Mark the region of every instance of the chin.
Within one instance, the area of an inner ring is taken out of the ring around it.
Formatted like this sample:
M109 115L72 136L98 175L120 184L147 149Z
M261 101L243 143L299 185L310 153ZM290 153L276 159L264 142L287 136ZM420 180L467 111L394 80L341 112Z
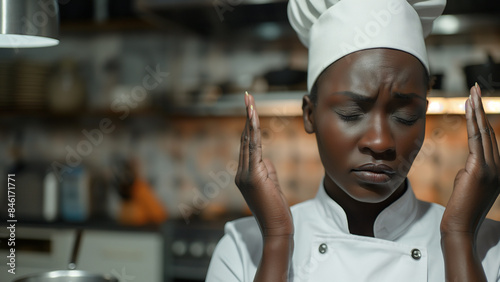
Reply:
M380 203L388 199L398 188L394 188L385 186L372 186L374 185L367 186L363 185L363 186L358 187L353 191L344 190L345 193L355 200L360 202L367 203Z

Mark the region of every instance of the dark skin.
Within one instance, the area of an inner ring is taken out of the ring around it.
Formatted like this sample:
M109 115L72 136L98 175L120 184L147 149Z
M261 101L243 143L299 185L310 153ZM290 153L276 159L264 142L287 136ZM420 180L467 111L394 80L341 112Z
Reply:
M400 197L407 188L405 182L409 167L403 163L412 163L424 139L427 84L422 64L414 56L401 51L380 48L360 51L346 56L328 67L317 80L317 95L314 102L309 94L303 98L303 117L306 132L316 135L319 153L325 170L324 185L328 195L346 211L350 233L374 237L373 229L374 221L380 212ZM464 169L459 172L455 180L454 190L441 221L442 246L447 281L486 281L481 263L476 253L475 238L480 225L500 192L500 158L494 133L484 113L478 87L472 87L471 100L467 100L467 109L466 113L470 152ZM275 170L270 161L262 159L259 121L253 97L246 94L247 122L242 135L239 166L236 178L236 183L253 213L261 229L264 244L262 258L255 277L255 281L286 281L293 251L293 222L289 207L279 187Z
M425 73L423 67L417 59L403 52L385 49L354 53L338 61L325 71L318 79L318 100L314 105L308 96L304 97L304 120L305 128L308 133L316 133L319 152L326 174L324 185L328 195L338 203L346 212L351 233L366 236L373 236L373 224L378 214L403 194L406 189L404 180L408 172L408 166L402 165L402 159L412 163L412 152L418 152L423 141L425 129L426 96ZM376 173L375 168L363 168L364 164L384 165L382 173ZM380 71L375 72L366 64L371 64ZM397 65L393 64L393 60L398 61ZM381 182L377 177L383 178Z

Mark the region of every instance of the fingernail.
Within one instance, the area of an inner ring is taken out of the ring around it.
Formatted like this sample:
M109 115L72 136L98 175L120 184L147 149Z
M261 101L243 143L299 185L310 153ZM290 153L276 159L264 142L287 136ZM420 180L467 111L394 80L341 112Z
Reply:
M481 90L477 82L475 82L475 87L479 97L481 97Z
M474 103L472 98L470 94L469 96L469 101L472 108L473 110L474 108Z
M249 118L251 119L253 115L253 105L250 105L250 109Z
M245 95L248 96L249 95L248 91L245 91Z

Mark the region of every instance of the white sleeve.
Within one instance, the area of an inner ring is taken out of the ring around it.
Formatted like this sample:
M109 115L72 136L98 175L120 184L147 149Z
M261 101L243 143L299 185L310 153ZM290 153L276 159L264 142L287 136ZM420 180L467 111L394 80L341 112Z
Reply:
M242 260L239 254L237 245L234 239L234 236L226 233L218 243L212 256L208 270L207 276L205 282L231 282L236 281L240 282L244 281L243 276L243 267Z
M480 229L476 240L477 244L477 250L478 254L482 260L483 268L487 277L488 281L495 282L500 282L500 222L486 218L482 224Z
M234 282L240 282L253 281L259 263L262 255L262 236L257 223L253 217L246 217L226 223L225 228L225 234L217 245L212 256L207 275L206 281L211 282L215 281Z

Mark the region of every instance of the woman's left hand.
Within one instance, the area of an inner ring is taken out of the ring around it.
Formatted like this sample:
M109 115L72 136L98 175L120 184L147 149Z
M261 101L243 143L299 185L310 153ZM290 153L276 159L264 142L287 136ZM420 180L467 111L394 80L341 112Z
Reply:
M480 226L499 194L500 190L500 159L498 147L494 131L489 122L483 108L480 89L477 84L470 89L471 96L466 103L466 113L469 154L464 168L459 171L455 179L454 189L443 216L441 224L441 234L469 234L475 236Z

